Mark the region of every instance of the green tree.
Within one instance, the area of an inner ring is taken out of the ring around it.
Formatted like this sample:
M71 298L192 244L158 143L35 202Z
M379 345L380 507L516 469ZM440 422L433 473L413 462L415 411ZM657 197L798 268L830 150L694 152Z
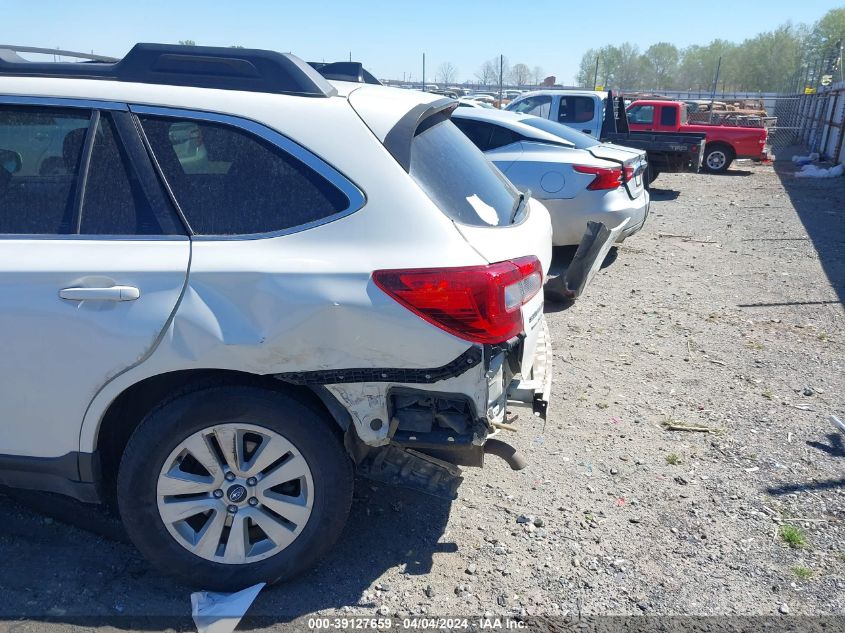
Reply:
M674 78L677 72L680 56L679 52L676 46L670 43L660 42L649 47L643 55L643 63L644 83L648 86L658 90L671 88L674 82Z
M182 45L187 46L196 46L196 42L194 40L188 39L186 40L179 40L178 44Z

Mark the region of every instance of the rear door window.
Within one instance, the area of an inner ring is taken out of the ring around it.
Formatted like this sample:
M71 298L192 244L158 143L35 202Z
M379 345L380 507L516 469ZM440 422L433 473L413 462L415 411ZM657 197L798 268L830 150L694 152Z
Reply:
M429 118L417 132L411 147L410 174L428 196L447 216L460 223L481 226L501 226L511 224L520 202L519 194L506 178L446 116L440 114Z
M595 103L593 99L589 97L579 96L561 96L558 111L557 120L562 123L585 123L593 120L595 113Z
M142 151L137 133L129 120L125 119L128 131L123 138L119 135L116 116L129 117L125 114L116 115L104 112L100 114L94 136L87 177L85 183L79 222L79 233L86 235L161 235L184 234L184 230L170 203L154 176L146 154ZM136 161L131 160L124 140L137 145Z
M77 192L77 181L84 141L91 117L91 111L75 109L67 110L26 106L0 106L0 234L41 234L45 235L70 234L76 231L75 215Z
M666 126L675 126L677 123L677 109L672 106L664 106L661 108L660 121L661 125Z
M230 125L202 120L179 119L144 115L140 117L143 128L166 179L193 232L199 235L240 235L278 232L327 218L346 210L351 205L346 195L324 177L281 148L253 134Z

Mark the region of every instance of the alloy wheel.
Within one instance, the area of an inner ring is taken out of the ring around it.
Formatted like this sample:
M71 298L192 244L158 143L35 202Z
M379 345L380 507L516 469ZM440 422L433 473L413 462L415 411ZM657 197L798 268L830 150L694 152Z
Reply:
M314 487L311 471L305 459L292 443L276 432L257 425L237 423L224 423L198 431L179 443L164 462L157 483L157 503L159 515L168 531L181 546L203 559L226 564L246 564L269 558L289 546L303 530L309 519L313 505Z

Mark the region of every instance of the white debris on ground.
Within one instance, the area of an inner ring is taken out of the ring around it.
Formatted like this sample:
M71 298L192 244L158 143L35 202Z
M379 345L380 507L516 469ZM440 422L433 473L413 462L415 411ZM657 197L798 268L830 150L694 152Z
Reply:
M841 177L845 172L845 166L839 164L829 168L818 167L818 166L811 164L807 164L802 167L801 171L796 172L795 176L799 178L828 178Z
M814 152L806 156L796 155L791 158L792 162L799 165L803 165L817 161L820 157L819 153Z
M235 593L218 593L202 591L191 593L191 609L193 619L199 633L232 633L242 618L266 583L259 583Z

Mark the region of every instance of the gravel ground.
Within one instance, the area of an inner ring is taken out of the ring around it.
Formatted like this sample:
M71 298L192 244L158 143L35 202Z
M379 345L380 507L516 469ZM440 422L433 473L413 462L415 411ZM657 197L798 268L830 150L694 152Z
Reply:
M571 307L547 305L556 363L552 408L546 424L521 415L522 430L507 437L527 455L530 468L516 473L492 457L484 470L467 469L457 502L450 503L360 480L349 524L337 549L305 578L263 591L250 613L277 622L312 615L467 615L487 613L524 616L597 615L845 615L845 435L837 434L827 416L845 417L845 180L809 181L794 179L790 165L765 166L739 163L725 176L664 174L656 181L651 216L643 231L619 247L616 260L596 277L583 298ZM0 631L73 630L109 623L122 630L191 629L189 591L150 569L130 545L71 526L0 496ZM707 428L710 432L666 429L666 424ZM250 622L259 628L269 622L260 618Z

